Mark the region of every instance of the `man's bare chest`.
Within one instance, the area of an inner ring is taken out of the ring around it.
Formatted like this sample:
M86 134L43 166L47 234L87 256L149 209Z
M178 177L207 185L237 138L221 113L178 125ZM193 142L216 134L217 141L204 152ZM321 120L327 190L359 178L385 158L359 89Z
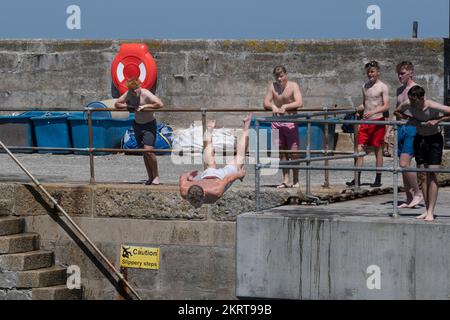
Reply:
M366 99L375 100L381 99L382 97L383 92L382 92L381 88L376 87L372 87L372 88L365 89L365 97Z
M294 93L293 95L293 90L291 89L286 88L283 92L280 93L275 90L274 89L273 96L276 101L285 102L290 101L293 99Z

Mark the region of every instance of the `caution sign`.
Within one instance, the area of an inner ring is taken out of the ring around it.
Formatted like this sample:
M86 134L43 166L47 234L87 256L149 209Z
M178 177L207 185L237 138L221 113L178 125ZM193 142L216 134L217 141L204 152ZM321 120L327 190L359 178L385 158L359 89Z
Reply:
M159 270L159 259L160 249L158 248L140 247L123 245L121 246L120 267L123 268L135 268L150 269Z

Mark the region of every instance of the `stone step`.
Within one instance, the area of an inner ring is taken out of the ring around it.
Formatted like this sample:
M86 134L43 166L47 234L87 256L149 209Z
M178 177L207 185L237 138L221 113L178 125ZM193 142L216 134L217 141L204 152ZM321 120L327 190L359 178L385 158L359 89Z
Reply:
M54 259L53 252L40 250L21 253L8 254L0 255L0 270L16 271L20 271L36 269L45 268L52 266Z
M12 205L13 204L11 199L0 199L0 217L5 216L9 216L12 212L11 213Z
M24 220L23 218L11 217L0 217L0 236L16 234L23 232L24 228Z
M9 289L15 289L17 283L18 273L17 271L1 271L0 269L0 290Z
M0 300L31 300L32 298L32 290L30 289L25 290L9 289L0 289Z
M54 286L39 288L32 288L32 300L82 300L82 289L68 289L66 285L57 285L59 286Z
M20 233L16 234L4 236L0 236L0 254L15 253L34 251L39 248L39 235L36 233Z
M53 266L53 267L24 271L18 271L17 279L16 288L30 288L47 287L66 284L67 278L67 269L63 267Z
M0 271L0 289L17 289L42 287L46 287L64 284L67 282L67 269L62 267L56 266L51 267L25 271Z

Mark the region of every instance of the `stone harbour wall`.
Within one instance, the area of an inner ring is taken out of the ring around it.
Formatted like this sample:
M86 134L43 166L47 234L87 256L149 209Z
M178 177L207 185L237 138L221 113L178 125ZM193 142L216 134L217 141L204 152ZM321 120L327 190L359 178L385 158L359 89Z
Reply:
M132 41L108 40L0 40L0 110L7 108L27 109L34 107L47 109L56 107L79 108L94 100L111 99L111 63L119 49L119 45L125 42L146 43L157 64L158 72L156 93L169 108L236 108L261 107L267 84L271 81L273 66L280 64L285 65L291 79L299 83L303 93L305 107L358 106L362 102L361 87L366 78L363 67L367 61L374 59L381 63L381 79L390 86L391 108L395 106L395 94L398 83L394 65L403 60L411 60L416 66L416 81L425 87L429 97L440 101L444 100L444 39L360 40L166 40L137 39ZM200 114L163 113L158 115L159 119L178 127L186 127L195 120L200 120ZM240 125L241 116L236 114L221 116L219 125Z
M158 187L127 185L92 185L48 184L43 185L49 192L115 266L119 269L120 245L130 245L160 248L159 270L127 269L128 279L144 299L235 299L235 242L236 216L242 213L254 210L254 190L250 188L236 188L228 191L216 205L206 205L198 209L194 209L180 197L177 187L163 186ZM30 184L0 183L0 216L11 216L25 218L25 232L37 232L40 237L40 245L42 249L54 252L56 265L63 267L75 265L80 267L83 290L83 299L118 299L119 295L112 282L108 280L99 265L99 260L91 255L86 248L87 244L74 230L60 214L55 214L53 206L37 188ZM262 207L269 208L284 204L293 191L282 191L267 189L262 192Z

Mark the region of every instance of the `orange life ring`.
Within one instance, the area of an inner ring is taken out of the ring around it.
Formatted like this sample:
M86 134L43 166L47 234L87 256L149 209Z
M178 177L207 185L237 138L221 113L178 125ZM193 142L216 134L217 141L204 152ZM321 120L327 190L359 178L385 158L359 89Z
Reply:
M135 77L139 78L142 84L141 87L151 90L156 83L157 71L156 63L149 51L147 45L132 43L130 44L123 44L121 45L118 53L112 62L111 73L113 85L119 91L120 95L127 91L125 84L128 79Z

